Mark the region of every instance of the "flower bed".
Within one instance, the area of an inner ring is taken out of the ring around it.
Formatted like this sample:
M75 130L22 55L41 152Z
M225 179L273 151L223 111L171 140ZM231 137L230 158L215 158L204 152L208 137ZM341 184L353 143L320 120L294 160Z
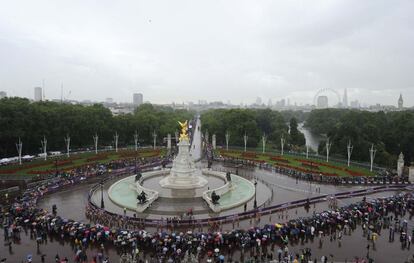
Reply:
M28 164L24 164L17 167L15 166L11 169L0 169L0 174L14 174L20 171L38 167L51 165L53 162L52 160L48 160L48 161L41 162Z
M319 170L319 166L315 164L308 162L303 162L300 164L304 167L311 168L309 169Z
M286 163L290 163L289 160L286 159L282 157L278 156L272 156L271 155L270 160L278 162Z
M0 174L13 174L22 169L20 169L16 168L18 169L4 169L0 170Z
M73 164L73 161L71 160L60 160L62 161L59 161L55 164L58 166L64 166L68 165Z
M40 175L46 175L51 174L57 172L54 170L31 170L26 173L28 174L35 175L39 174Z
M345 168L345 171L352 176L364 176L364 175L363 173L351 170Z
M143 149L145 150L134 151L128 150L120 151L118 154L119 156L124 158L135 157L153 157L158 156L161 154L161 150L159 149L153 150L155 149Z
M139 152L123 151L119 153L120 158L121 157L126 157L124 158L131 157L139 157L140 153L139 155Z
M259 160L252 158L243 158L246 160L257 163L262 163L262 164L266 162L263 160Z
M253 158L257 158L257 154L253 152L244 152L240 155L244 158L248 158L252 159Z
M338 176L338 174L334 173L329 173L321 171L313 171L306 168L303 168L289 165L285 164L278 164L277 166L286 168L302 172L307 173L319 175L328 176Z
M302 162L302 166L305 163L315 165L327 167L327 168L339 170L347 172L349 175L354 176L363 176L365 175L361 172L356 171L349 169L345 167L337 166L327 163L315 161L309 162L311 161L306 161L296 158L294 159L297 161L298 161ZM319 167L318 168L319 170Z
M87 162L91 162L101 160L107 159L108 158L108 154L104 153L106 154L99 154L97 155L86 159Z

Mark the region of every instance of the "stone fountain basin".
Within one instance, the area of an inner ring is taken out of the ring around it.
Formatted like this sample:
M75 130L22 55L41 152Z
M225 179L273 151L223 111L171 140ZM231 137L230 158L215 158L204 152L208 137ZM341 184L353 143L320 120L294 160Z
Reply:
M143 173L139 182L135 182L135 175L129 176L114 183L108 190L108 195L111 201L120 207L139 212L143 212L145 210L160 197L160 201L168 203L170 199L172 203L180 199L203 199L208 205L213 212L218 212L236 207L248 202L254 195L254 184L248 180L236 175L231 175L231 182L227 182L225 173L221 172L213 171L206 169L196 171L197 175L207 180L208 184L202 188L188 189L170 189L161 187L158 181L170 175L170 169L161 170ZM137 204L137 195L143 191L147 192L147 202L144 204ZM214 191L221 196L219 204L214 205L211 201L211 192Z

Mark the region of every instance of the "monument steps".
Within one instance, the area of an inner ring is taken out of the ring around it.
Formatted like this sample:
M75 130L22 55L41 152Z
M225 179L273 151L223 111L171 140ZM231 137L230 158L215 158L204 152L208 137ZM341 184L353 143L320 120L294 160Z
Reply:
M204 214L210 211L208 206L205 201L201 197L195 198L164 198L160 197L147 209L147 213L148 212L152 214L167 215L176 215L180 213L186 213L191 208L194 214ZM168 202L165 201L168 200Z

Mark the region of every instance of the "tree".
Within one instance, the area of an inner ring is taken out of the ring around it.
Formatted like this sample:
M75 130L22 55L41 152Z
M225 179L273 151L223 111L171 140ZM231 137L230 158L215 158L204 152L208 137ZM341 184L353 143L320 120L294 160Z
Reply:
M375 161L378 164L389 167L394 168L400 151L405 155L405 161L408 166L414 159L414 120L414 111L384 112L374 112L351 110L328 109L312 111L306 124L313 132L318 132L325 133L332 140L332 146L331 150L332 154L344 158L347 156L347 144L350 139L353 145L352 160L368 162L370 158L368 150L373 143L377 149ZM324 146L320 145L320 151Z
M294 118L291 118L289 123L290 131L290 144L297 146L302 146L306 143L304 135L298 129L298 124L296 118L292 117Z
M45 136L48 141L48 149L52 151L63 151L65 147L64 138L68 133L71 137L71 149L93 147L93 136L96 132L99 136L99 145L113 145L113 136L116 131L119 135L119 147L133 144L133 134L138 130L141 144L152 144L152 133L155 129L160 139L164 137L169 133L173 133L178 127L177 120L189 120L195 115L191 111L177 110L167 107L159 107L148 104L144 104L137 108L133 114L113 116L109 110L100 104L89 106L75 105L50 102L31 102L27 99L17 98L6 98L0 100L0 144L0 157L16 156L16 148L15 144L20 136L23 142L23 154L38 154L40 150L40 140Z
M261 109L257 110L253 109L215 109L202 113L201 118L203 123L202 128L204 133L206 129L211 133L215 133L218 145L219 144L225 145L225 134L227 130L230 134L231 138L231 145L243 147L244 145L244 141L243 137L245 134L249 137L247 147L257 147L259 142L260 142L263 134L268 135L268 146L279 144L281 134L287 133L288 129L284 119L280 113L269 109Z

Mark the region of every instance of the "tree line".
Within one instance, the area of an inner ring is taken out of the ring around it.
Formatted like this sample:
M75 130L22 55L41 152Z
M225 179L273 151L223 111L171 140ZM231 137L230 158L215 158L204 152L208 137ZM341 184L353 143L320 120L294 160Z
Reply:
M321 110L313 110L310 114L306 122L306 126L312 131L319 134L325 134L332 144L330 152L335 155L347 158L347 146L350 141L353 147L351 159L361 161L370 161L369 148L373 145L376 150L375 163L389 167L395 167L399 153L402 152L405 156L406 165L409 165L414 159L414 111L384 112L372 112L355 110L335 109L325 109ZM326 150L326 142L322 142L319 147L319 152L323 154Z
M216 141L218 145L225 145L225 136L227 132L230 136L229 145L244 147L244 135L248 136L247 147L257 147L261 145L262 135L266 136L267 148L280 149L282 136L286 139L285 149L303 146L305 143L304 135L297 130L298 124L296 118L292 116L290 119L285 119L281 112L270 110L272 109L215 109L204 112L201 116L202 130L205 134L206 130L211 134L216 134Z
M21 98L5 98L0 100L0 157L17 156L16 144L20 137L23 143L23 154L35 154L40 153L41 141L45 135L47 142L47 149L53 151L64 151L65 147L64 137L68 134L71 138L71 149L93 147L93 135L97 134L99 138L98 142L99 146L114 144L114 135L116 131L119 135L119 146L133 145L135 131L137 131L140 145L152 145L152 135L154 131L157 135L158 145L169 132L173 135L178 128L177 120L193 119L194 113L186 110L177 110L167 107L154 106L150 104L144 104L137 108L134 113L117 116L113 116L110 110L99 104L87 106L50 102L31 102L27 99Z
M369 149L373 143L376 150L375 163L394 168L399 153L403 152L407 166L414 160L414 111L388 112L374 112L340 109L332 109L314 110L309 113L290 111L280 112L267 109L214 109L202 113L202 131L216 134L217 145L225 145L225 133L230 134L230 145L244 147L244 134L248 136L247 147L261 147L262 136L266 135L267 149L280 149L281 137L286 138L285 148L303 152L305 143L304 135L298 130L298 122L306 121L305 125L314 133L326 135L332 143L330 152L334 156L346 158L349 140L353 147L352 160L369 161ZM98 134L100 146L113 145L115 132L119 133L119 146L134 145L134 131L138 131L140 145L151 145L153 132L157 133L157 141L160 145L162 140L169 133L174 134L178 129L177 120L191 120L195 113L187 110L175 110L171 108L146 104L140 106L131 114L113 116L108 109L99 104L87 106L50 102L32 102L23 98L5 98L0 100L0 158L17 155L16 144L20 137L23 143L23 154L40 154L41 141L45 135L49 151L64 151L65 147L64 137L68 134L71 138L71 149L93 147L93 135ZM320 142L319 154L325 154L325 142Z

